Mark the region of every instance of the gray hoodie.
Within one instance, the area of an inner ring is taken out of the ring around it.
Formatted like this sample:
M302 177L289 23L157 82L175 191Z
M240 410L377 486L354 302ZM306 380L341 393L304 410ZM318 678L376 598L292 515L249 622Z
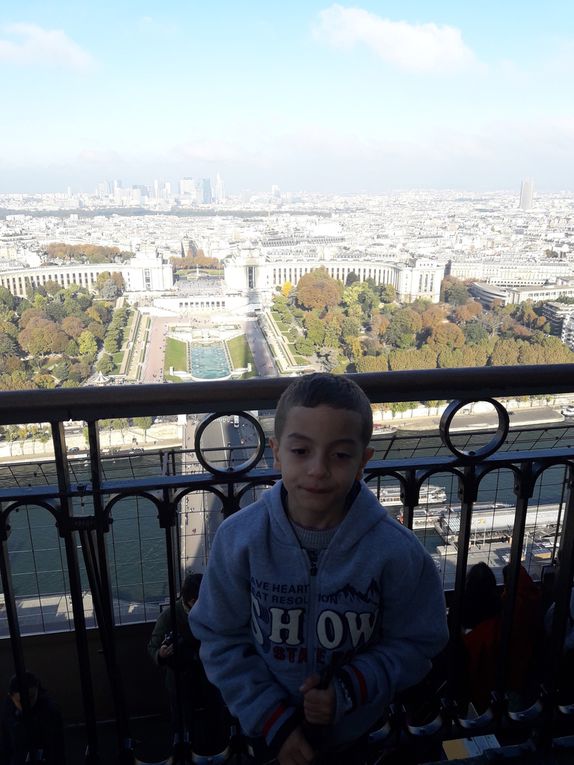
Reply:
M189 614L191 629L201 642L201 656L209 679L218 687L230 709L248 735L264 735L269 745L277 750L300 721L302 698L298 688L313 672L334 674L337 697L336 723L323 731L327 747L347 743L366 733L398 691L420 682L430 668L432 659L446 644L448 637L443 591L434 562L412 533L388 515L364 482L326 550L320 551L315 565L302 548L284 511L280 481L257 502L227 519L216 534L198 602Z

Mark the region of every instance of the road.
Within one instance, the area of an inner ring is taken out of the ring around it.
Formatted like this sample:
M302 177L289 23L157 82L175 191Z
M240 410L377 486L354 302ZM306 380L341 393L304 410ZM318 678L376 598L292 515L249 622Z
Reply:
M221 500L214 493L207 491L199 491L187 495L183 502L180 524L182 567L199 571L205 567L215 532L223 519ZM238 467L252 457L257 447L257 437L255 429L251 423L240 417L238 427L235 427L232 419L227 417L219 417L203 432L201 442L202 454L209 463L219 469ZM195 433L198 422L192 415L188 420L184 435L183 447L186 452L183 465L184 472L202 472L203 468L195 458L194 449ZM242 507L257 499L263 488L257 487L245 494L242 500ZM266 456L262 458L258 466L267 467ZM225 491L225 486L219 486L220 491Z
M256 319L248 319L245 324L245 335L250 348L254 357L258 375L262 377L278 376L278 372L276 368L271 354L266 341Z
M555 424L565 421L564 416L549 406L532 407L517 409L509 412L511 428L519 428L547 424ZM496 414L493 410L486 412L463 414L457 414L453 422L453 432L471 430L494 429L499 421ZM392 422L393 426L403 430L438 430L440 422L440 416L430 416L426 417L413 417L405 420L397 419Z
M165 348L168 326L184 322L176 317L168 317L150 316L151 322L149 334L142 371L141 380L146 383L163 382L163 377Z

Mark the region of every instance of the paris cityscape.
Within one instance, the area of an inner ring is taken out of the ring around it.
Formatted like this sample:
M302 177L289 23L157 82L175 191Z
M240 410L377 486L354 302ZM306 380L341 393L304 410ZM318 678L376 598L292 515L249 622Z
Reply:
M17 392L252 379L298 375L315 370L350 373L567 363L574 359L574 313L572 152L569 31L572 13L563 3L533 4L454 8L448 3L353 7L316 1L292 4L288 17L272 4L223 4L225 25L215 9L167 0L160 9L148 4L110 8L71 5L62 1L46 5L6 2L0 22L0 59L10 113L0 126L0 390ZM175 422L158 417L101 420L101 442L107 456L143 460L154 449L191 447L197 420ZM385 402L374 411L377 436L437 428L445 401ZM0 459L9 463L50 458L52 445L45 425L2 425ZM512 400L514 426L568 426L574 401L564 394L549 400ZM248 424L229 419L217 436L222 462L239 461L250 437ZM66 423L66 447L72 464L82 465L89 456L84 426ZM492 426L491 415L477 408L464 414L476 429Z

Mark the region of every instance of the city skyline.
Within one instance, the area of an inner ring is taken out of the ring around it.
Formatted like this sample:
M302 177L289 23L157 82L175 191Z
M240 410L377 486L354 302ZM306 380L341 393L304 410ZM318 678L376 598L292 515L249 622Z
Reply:
M91 192L102 179L123 178L133 185L189 177L224 177L228 192L269 189L275 184L285 191L374 194L409 188L477 190L519 189L521 180L535 177L537 192L571 190L574 167L574 102L569 94L574 61L574 9L566 2L508 2L501 8L489 1L474 9L451 2L360 2L356 5L321 2L293 2L287 9L256 1L245 6L221 1L207 8L169 0L159 9L153 2L85 5L59 0L45 7L33 2L6 1L0 12L0 71L4 81L5 115L0 126L0 193L73 191Z

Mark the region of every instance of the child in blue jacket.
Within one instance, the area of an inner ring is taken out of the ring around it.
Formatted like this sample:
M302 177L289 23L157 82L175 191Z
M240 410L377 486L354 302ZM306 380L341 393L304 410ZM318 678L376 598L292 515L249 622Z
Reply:
M189 615L192 630L201 642L201 656L207 673L248 736L262 736L281 765L302 765L313 762L318 753L328 753L326 762L353 762L353 751L398 692L419 682L430 669L432 658L440 652L448 640L444 596L434 562L411 532L389 516L361 479L363 468L371 457L372 413L370 402L360 387L344 376L315 374L297 379L282 395L276 411L275 436L271 441L275 464L283 478L257 502L227 519L216 533L199 600ZM320 739L312 733L319 725Z

